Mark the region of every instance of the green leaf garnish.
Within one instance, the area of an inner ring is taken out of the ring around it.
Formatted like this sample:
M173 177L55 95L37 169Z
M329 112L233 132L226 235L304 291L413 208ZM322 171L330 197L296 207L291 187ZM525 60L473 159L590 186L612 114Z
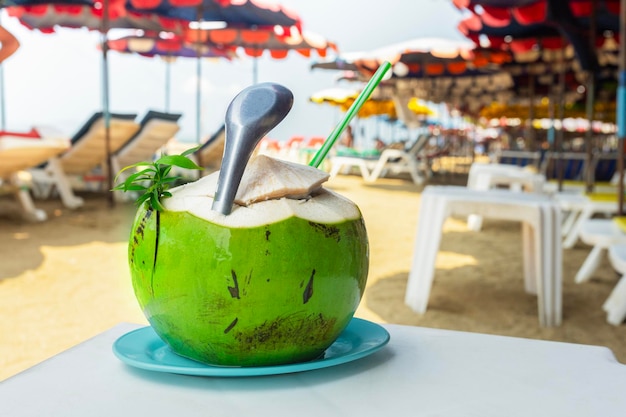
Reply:
M180 155L165 155L153 162L140 162L125 167L119 171L115 178L115 184L121 174L131 169L145 168L131 174L122 182L114 187L111 191L136 192L141 193L135 202L139 205L146 203L153 209L159 211L165 210L161 203L161 199L171 197L172 194L168 191L171 185L183 177L170 175L171 170L174 166L186 169L202 170L203 169L190 159L186 157L196 151L200 147L195 147L185 151Z

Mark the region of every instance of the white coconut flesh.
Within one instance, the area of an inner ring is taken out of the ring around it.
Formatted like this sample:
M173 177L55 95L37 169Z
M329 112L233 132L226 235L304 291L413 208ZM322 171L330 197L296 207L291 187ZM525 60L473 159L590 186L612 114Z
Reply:
M339 223L347 220L360 218L361 214L353 202L329 190L322 188L322 184L328 180L329 176L326 172L312 167L280 160L263 155L259 155L251 160L246 168L237 192L232 212L227 216L211 209L217 186L219 171L193 182L171 189L172 197L163 199L163 204L168 211L187 211L195 216L217 224L233 228L240 227L255 227L280 221L292 217L296 217L315 222L328 224Z

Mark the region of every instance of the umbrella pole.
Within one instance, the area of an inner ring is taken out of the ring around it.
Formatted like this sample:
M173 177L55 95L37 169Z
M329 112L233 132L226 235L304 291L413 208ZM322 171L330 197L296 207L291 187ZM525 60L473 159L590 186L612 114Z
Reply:
M595 85L595 75L593 71L587 71L586 90L586 118L589 124L585 133L586 155L586 167L585 171L586 189L587 192L592 192L594 187L594 171L592 166L593 150L592 122L594 117L594 107Z
M196 73L197 77L196 105L196 141L199 146L201 139L201 79L202 75L201 54L201 31L199 28L197 31L197 41L198 47L196 51L197 57ZM197 19L199 23L199 27L201 27L203 18L202 11L203 7L201 3L198 8L197 15Z
M103 0L103 7L102 32L101 34L102 54L102 82L103 90L102 99L103 115L105 126L105 146L106 154L107 176L107 190L111 190L113 187L112 159L110 141L110 123L109 100L108 66L107 54L108 50L107 36L109 24L109 0ZM109 203L112 208L115 204L115 202L113 193L109 192Z
M253 57L253 85L256 85L258 82L258 57L254 56L256 57Z
M548 98L548 117L550 121L550 125L547 134L548 140L550 147L556 156L555 163L555 172L557 184L557 189L560 193L562 190L563 170L562 149L557 138L555 123L556 116L555 115L555 106L556 100L555 86L551 85L549 89Z
M196 69L197 86L196 91L196 142L199 146L201 142L201 82L202 70L201 61L202 35L201 31L202 11L203 6L202 3L198 6L197 19L200 24L196 33L197 35L196 44L197 42L196 57L197 60ZM203 164L201 152L196 152L197 160L197 164L203 168ZM198 171L198 178L202 178L202 171Z
M165 112L168 113L170 112L170 103L171 81L171 61L168 56L168 59L166 60L165 83L166 88L165 93Z
M4 132L6 129L5 106L5 96L4 91L5 93L4 82L4 65L0 63L0 105L1 109L0 114L0 127Z
M619 200L618 211L619 216L623 214L624 192L624 146L626 138L626 40L626 0L621 0L620 5L620 13L619 17L620 23L619 63L619 82L617 94L617 103L616 120L618 128L618 159L619 181L618 188L619 192L618 199Z
M558 96L556 104L558 107L557 119L560 123L560 127L556 133L556 142L558 145L559 158L558 159L559 164L558 185L558 190L562 192L564 175L563 146L564 130L563 126L564 110L565 103L564 102L565 80L566 73L565 54L565 49L562 48L559 55L559 60L560 68L559 79ZM553 120L553 126L555 121Z
M592 123L594 116L595 84L595 74L593 70L587 70L586 87L586 118L589 124L585 134L586 154L585 179L587 192L592 192L594 187L594 170L592 166L593 151ZM596 32L596 20L597 0L592 0L592 9L590 17L590 35L589 37L591 48L595 50Z
M528 126L529 147L531 150L535 150L536 144L534 127L533 126L533 122L535 114L534 108L535 94L535 79L534 74L531 69L528 74L529 76L529 111L527 127Z
M6 129L5 104L5 99L4 76L4 65L0 63L0 127L4 132Z
M200 123L201 115L201 81L202 71L201 58L199 55L197 58L197 64L196 68L197 72L197 80L196 103L196 141L199 145L201 141L201 121Z

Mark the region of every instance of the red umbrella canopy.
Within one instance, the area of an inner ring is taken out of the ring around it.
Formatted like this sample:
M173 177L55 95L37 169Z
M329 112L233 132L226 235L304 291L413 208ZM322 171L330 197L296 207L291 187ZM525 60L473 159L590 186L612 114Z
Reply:
M285 8L276 2L266 0L262 1L258 0L127 0L126 9L130 11L155 14L189 22L200 21L210 22L215 21L224 22L230 25L242 27L248 27L255 26L259 27L280 26L286 27L295 26L301 29L300 17L294 12Z
M509 97L513 82L511 75L488 66L491 62L508 59L505 52L497 51L493 54L493 61L486 59L492 53L486 50L476 54L475 45L471 42L427 37L410 40L369 51L342 54L336 60L312 64L312 68L318 68L340 70L350 70L359 75L354 80L365 82L384 61L393 63L393 76L388 80L384 80L379 86L380 93L386 96L416 97L433 102L445 102L474 113L483 106L495 100L503 100Z
M482 51L477 55L475 51L475 46L472 42L464 41L455 41L447 39L425 37L427 38L418 38L369 51L342 54L332 61L324 61L313 64L312 68L358 71L365 79L370 78L384 61L389 61L394 66L393 77L407 77L450 76L470 73L491 63L509 59L508 54L502 51ZM484 59L488 55L490 59Z
M305 57L310 57L313 50L321 57L326 57L328 50L337 51L337 47L335 43L327 40L320 35L310 32L301 33L296 26L285 28L278 26L263 28L242 28L230 26L222 29L205 30L199 29L186 29L185 38L189 44L202 44L216 47L229 48L242 48L246 55L254 57L259 57L267 50L271 57L277 59L287 58L289 51L294 51Z
M469 10L474 14L459 24L459 29L471 39L479 45L481 35L487 39L492 47L509 49L514 52L523 52L544 49L560 49L569 43L573 46L580 65L584 70L596 70L599 65L595 50L599 47L601 52L607 41L611 46L615 45L619 29L619 0L465 0L452 0L457 7ZM589 39L596 39L596 44L592 45ZM591 31L595 25L595 32Z
M174 33L162 32L157 33L151 32L143 33L140 32L118 38L108 40L108 46L110 50L116 51L122 53L135 53L142 56L151 57L159 56L164 57L181 57L194 58L198 57L231 59L237 56L235 52L232 48L222 48L205 46L201 48L192 47L185 42L183 37Z
M294 13L274 3L248 0L171 0L171 2L146 0L9 0L2 4L9 10L9 14L18 17L23 24L32 29L36 28L45 32L53 31L54 26L73 27L84 27L101 30L104 16L107 9L107 28L130 28L154 31L161 30L181 34L190 22L202 21L211 22L218 22L239 27L270 27L277 26L301 28L300 18Z
M22 24L30 29L37 29L44 33L53 33L55 27L78 28L85 27L92 30L104 30L105 5L104 0L63 0L59 1L51 0L13 0L14 5L6 7L8 14L18 19ZM152 13L139 13L126 10L124 0L109 0L106 5L107 29L114 28L140 29L154 31L160 30L178 33L182 32L187 23L181 20L162 16Z

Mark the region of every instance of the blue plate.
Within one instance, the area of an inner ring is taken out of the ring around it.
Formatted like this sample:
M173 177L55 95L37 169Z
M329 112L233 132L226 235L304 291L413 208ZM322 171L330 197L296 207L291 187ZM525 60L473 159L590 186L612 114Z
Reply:
M239 377L282 374L306 371L329 367L356 360L369 355L379 350L389 342L390 335L384 328L377 324L361 319L353 318L347 327L336 340L325 352L322 358L306 362L285 365L252 367L236 367L214 366L208 365L185 358L174 353L159 337L150 326L144 327L130 332L117 339L113 346L114 353L123 362L134 367L152 371L200 376Z

